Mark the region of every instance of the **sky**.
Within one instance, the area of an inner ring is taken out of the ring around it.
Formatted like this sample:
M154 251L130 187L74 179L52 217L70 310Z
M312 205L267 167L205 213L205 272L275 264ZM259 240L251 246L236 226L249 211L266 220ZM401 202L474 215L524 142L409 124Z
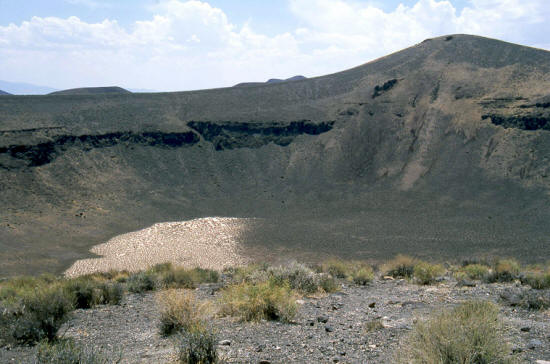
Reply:
M286 78L296 75L312 77L344 70L413 45L427 38L456 33L475 34L550 50L550 0L249 0L0 0L0 80L45 85L59 89L116 85L127 88L166 91L188 90L230 86L244 81L264 81L270 78Z

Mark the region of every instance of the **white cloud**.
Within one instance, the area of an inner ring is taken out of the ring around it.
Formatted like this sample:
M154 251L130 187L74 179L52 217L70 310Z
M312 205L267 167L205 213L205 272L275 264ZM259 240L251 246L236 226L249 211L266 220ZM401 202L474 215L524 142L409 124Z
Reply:
M459 13L449 1L420 0L412 7L401 5L391 12L385 12L371 2L366 4L351 0L289 0L290 11L303 26L272 36L258 33L248 25L234 26L223 11L203 1L166 0L152 7L150 19L136 22L126 29L115 20L107 19L99 23L87 23L74 16L64 19L52 17L45 18L35 17L18 25L0 26L0 79L5 79L47 84L60 88L93 85L117 84L128 87L173 90L228 86L238 82L304 74L310 76L333 72L357 65L433 36L454 33L466 33L484 35L521 43L545 47L550 45L544 36L550 32L550 8L545 0L473 0Z
M82 5L92 9L103 8L107 8L111 7L111 4L100 2L93 0L65 0L65 2L75 5Z

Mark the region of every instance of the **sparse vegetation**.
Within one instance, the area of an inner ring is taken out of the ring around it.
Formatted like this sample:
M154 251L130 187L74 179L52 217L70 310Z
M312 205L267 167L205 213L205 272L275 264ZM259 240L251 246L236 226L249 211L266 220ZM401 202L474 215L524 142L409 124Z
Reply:
M160 272L159 276L159 280L164 288L195 288L198 284L205 283L216 283L219 279L219 273L216 271L198 268L189 269L181 268L175 268L170 265L168 270Z
M481 264L476 263L472 264L468 264L462 267L454 273L457 279L463 279L465 278L475 280L482 280L487 279L490 273L490 269L488 266Z
M417 283L425 285L434 283L438 277L442 276L445 272L445 269L442 265L429 263L409 256L401 255L397 255L396 257L385 264L381 268L383 274L396 278L403 278L416 281Z
M117 360L108 360L105 356L98 353L94 349L80 345L69 339L64 339L51 343L46 341L42 342L38 345L36 359L36 364L113 364L121 362L121 358L117 358Z
M320 274L319 277L319 287L326 293L330 293L338 291L340 288L338 283L335 278L328 274Z
M269 277L268 271L269 265L265 264L252 264L244 266L232 267L226 268L224 272L230 279L232 283L236 284L241 283L258 283L266 281Z
M74 297L75 308L87 309L100 304L119 304L123 295L123 288L121 284L117 282L103 282L95 280L93 277L85 276L86 277L76 278L65 282L64 288L68 293Z
M535 266L533 267L529 267L524 275L522 275L521 280L522 284L531 286L534 289L546 289L550 288L550 266L545 268L541 266Z
M413 271L413 275L416 282L424 285L433 284L436 280L440 276L445 273L445 269L442 265L438 264L431 264L423 261L419 261L414 267Z
M361 285L365 285L374 279L374 272L371 266L365 262L359 261L348 261L336 259L331 259L320 265L319 270L322 272L328 273L336 278L344 279L350 282Z
M55 339L57 331L67 319L68 313L74 309L74 302L73 297L66 292L60 284L52 284L52 285L36 288L32 291L27 291L17 298L17 302L7 303L0 318L0 337L5 341L14 341L17 343L22 343L33 344L42 340L46 340L51 341Z
M417 323L407 343L397 356L397 361L401 363L444 364L515 363L514 359L509 356L509 349L503 337L502 325L498 317L498 307L490 302L482 301L473 301L464 303L451 310L445 311L426 321L421 321Z
M313 271L303 264L292 262L289 265L274 267L268 269L271 279L279 285L283 285L287 282L292 289L305 293L316 293L319 289L319 278Z
M243 283L227 287L222 291L221 306L221 314L241 317L244 321L275 320L285 322L291 321L294 317L297 310L296 301L296 296L287 282L281 283L271 279L267 281L255 284L249 283Z
M384 326L381 319L373 319L375 320L371 320L367 321L364 327L367 333L379 330L384 328Z
M148 291L154 290L156 287L156 278L154 274L148 271L146 272L143 271L130 275L127 281L127 287L130 292L137 293L142 293Z
M388 262L382 266L382 272L386 275L396 278L412 278L414 273L414 268L418 261L417 259L404 255L397 255L396 257Z
M207 303L203 303L196 299L195 295L191 291L170 289L159 294L158 299L160 307L160 331L163 336L168 336L182 330L189 332L196 331L200 331L205 329L205 320L212 309Z
M206 364L215 363L218 361L217 348L217 336L212 330L205 328L204 329L191 331L182 331L178 334L177 341L178 358L180 363L191 364Z
M493 271L488 276L486 280L490 283L495 282L510 282L514 280L519 278L520 271L521 267L517 261L513 259L501 259L496 261Z

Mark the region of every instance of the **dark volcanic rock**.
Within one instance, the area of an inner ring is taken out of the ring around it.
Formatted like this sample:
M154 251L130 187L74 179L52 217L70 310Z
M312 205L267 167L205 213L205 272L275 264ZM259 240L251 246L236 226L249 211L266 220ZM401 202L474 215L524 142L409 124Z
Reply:
M398 253L445 261L492 253L534 263L550 260L546 246L550 232L550 132L548 126L550 96L547 75L550 71L550 52L474 36L452 35L451 41L438 37L350 70L315 78L242 87L186 92L138 94L87 89L86 94L1 97L0 106L0 275L63 271L78 258L90 257L89 248L122 233L139 230L158 222L187 220L207 216L246 217L255 218L238 239L247 258L273 261L303 258L313 262L336 254L343 258L384 260ZM24 265L13 257L24 257Z

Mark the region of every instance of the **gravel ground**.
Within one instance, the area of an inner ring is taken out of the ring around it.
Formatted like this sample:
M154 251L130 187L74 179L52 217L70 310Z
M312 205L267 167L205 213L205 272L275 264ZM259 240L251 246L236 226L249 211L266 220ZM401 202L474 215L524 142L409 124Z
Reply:
M490 300L500 304L502 317L506 326L507 340L523 362L535 363L539 360L550 360L550 316L548 311L530 311L522 308L510 306L510 293L524 289L513 284L480 284L475 287L460 287L452 280L433 286L418 286L402 280L390 281L378 280L365 287L346 286L339 292L322 297L305 298L299 302L300 308L294 323L286 324L275 322L243 323L231 318L214 318L211 322L217 330L219 339L225 345L219 345L219 354L228 363L312 363L391 363L394 353L413 326L414 320L424 318L435 312L465 300L476 299ZM155 297L156 293L127 295L120 306L104 306L89 310L77 310L69 321L60 331L65 337L70 337L107 353L114 359L121 351L124 363L173 363L175 355L172 339L161 337L158 332L159 314ZM11 350L4 348L0 350L0 362L33 363L34 348L15 348ZM203 285L196 290L198 297L202 299L215 300L218 295L215 285ZM371 320L381 320L383 327L369 332L365 327ZM509 297L505 301L500 296Z

